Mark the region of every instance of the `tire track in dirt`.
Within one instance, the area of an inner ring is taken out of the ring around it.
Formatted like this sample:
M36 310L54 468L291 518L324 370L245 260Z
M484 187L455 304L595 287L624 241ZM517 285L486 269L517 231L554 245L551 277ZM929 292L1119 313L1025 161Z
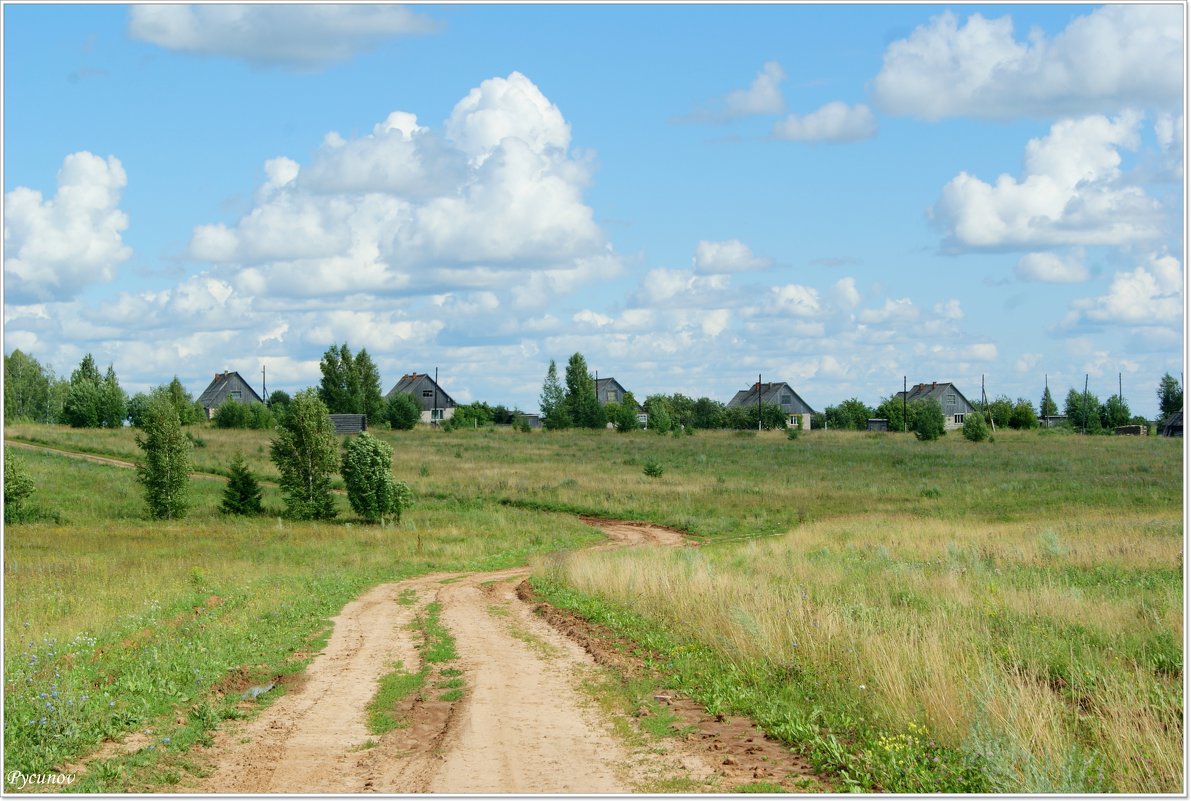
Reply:
M701 749L679 741L633 750L612 733L610 725L576 689L585 677L598 675L599 649L554 618L534 614L534 605L518 598L515 587L529 574L527 568L482 573L430 575L375 587L341 609L327 644L286 692L251 720L223 723L210 746L190 752L207 773L176 788L184 792L250 794L281 793L423 793L488 794L627 793L673 777L714 792L724 782L773 775L725 768L738 762L724 756L720 720L700 719L697 705L684 702L699 734L687 734L687 741L713 739ZM455 639L465 683L463 700L444 701L429 687L402 706L406 726L378 738L368 733L365 712L380 680L398 662L410 673L423 667L410 622L434 600L441 604L440 620ZM692 544L680 532L648 524L584 516L584 521L608 534L600 549L650 545L676 548ZM48 451L117 467L133 468L132 462L11 441L17 447ZM766 738L747 721L734 721L743 754L758 750L754 743ZM770 754L784 761L789 752L772 742ZM193 474L200 478L223 479L209 474Z
M548 624L516 596L515 587L529 574L526 568L482 573L432 575L378 586L351 603L334 620L334 632L325 649L309 664L303 681L249 722L224 724L207 753L195 753L212 771L188 791L204 793L628 793L641 776L633 776L632 764L641 762L611 732L607 723L575 687L596 664L584 649ZM454 636L465 686L463 700L444 703L430 687L404 706L407 727L378 738L368 736L365 710L380 679L398 659L408 672L422 666L409 623L426 603L441 603L440 621ZM658 527L599 521L609 526L607 547L646 544L682 545L682 534ZM671 769L684 773L711 774L711 770L688 761ZM412 591L417 603L402 605L396 599Z

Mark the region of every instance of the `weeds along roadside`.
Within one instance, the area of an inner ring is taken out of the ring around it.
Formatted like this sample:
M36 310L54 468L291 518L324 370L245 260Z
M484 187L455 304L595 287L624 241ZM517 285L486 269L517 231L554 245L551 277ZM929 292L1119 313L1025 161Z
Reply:
M860 519L809 525L781 539L673 551L645 550L571 554L542 561L535 570L534 587L554 603L602 622L658 655L659 668L677 688L716 711L744 713L854 789L899 792L1177 792L1182 786L1182 658L1181 525L1177 515L1126 517L1104 514L1077 521L956 526L939 521Z
M169 524L146 521L132 471L28 451L23 457L37 485L36 502L62 509L62 523L8 526L5 538L5 765L29 775L58 769L94 749L103 739L138 733L148 740L136 754L99 765L81 789L112 791L166 785L177 779L182 753L230 711L223 698L238 701L241 684L265 683L301 669L320 646L330 618L368 586L429 572L492 570L524 563L531 552L576 548L599 538L579 521L495 506L486 508L429 500L419 503L396 529L353 523L344 501L341 524L308 524L270 518L228 519L217 512L222 486L219 482L193 482L195 507L185 520ZM280 501L268 491L265 505L280 508Z

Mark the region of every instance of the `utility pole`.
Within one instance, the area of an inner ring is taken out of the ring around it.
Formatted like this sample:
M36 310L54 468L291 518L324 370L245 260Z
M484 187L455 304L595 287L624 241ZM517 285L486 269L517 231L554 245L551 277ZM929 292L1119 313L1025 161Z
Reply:
M757 401L758 411L758 431L762 431L762 421L761 384L761 374L758 374L757 393L758 397Z
M1085 435L1087 431L1088 411L1088 374L1085 372L1085 387L1082 404L1082 430Z
M436 365L435 373L432 410L432 425L438 425L438 423L435 419L435 413L438 408L438 369Z
M264 364L262 364L262 398L267 404L268 396L266 382L266 368Z
M907 376L903 375L903 433L908 432L907 409L907 399L908 393Z

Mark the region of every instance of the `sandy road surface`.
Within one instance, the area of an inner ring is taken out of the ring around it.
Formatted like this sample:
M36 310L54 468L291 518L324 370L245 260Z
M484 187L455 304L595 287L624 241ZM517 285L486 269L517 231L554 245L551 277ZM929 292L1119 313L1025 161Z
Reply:
M301 681L250 722L222 726L211 749L196 754L213 772L184 791L211 793L627 793L645 776L641 755L630 753L575 687L595 667L587 652L533 614L529 606L517 599L514 588L526 574L524 569L479 574L427 576L377 587L346 606L334 621L334 632L325 649L312 661ZM406 711L410 726L379 737L368 735L364 712L380 678L399 660L411 672L421 665L409 621L432 600L441 604L440 620L455 639L465 687L462 701L437 701L433 690ZM654 527L600 522L609 528L610 547L647 543L682 544L681 535ZM690 756L653 757L648 773L668 770L703 777L711 771ZM396 602L412 592L414 604Z

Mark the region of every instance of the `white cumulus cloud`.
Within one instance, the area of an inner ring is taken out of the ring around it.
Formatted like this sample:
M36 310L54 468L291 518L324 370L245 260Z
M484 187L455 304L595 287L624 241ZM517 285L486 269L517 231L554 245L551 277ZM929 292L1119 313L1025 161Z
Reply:
M1026 148L1024 175L1020 180L1003 174L992 185L964 171L946 184L931 216L945 230L948 245L953 248L1028 248L1059 245L1120 245L1160 235L1161 206L1139 187L1126 184L1122 179L1120 148L1136 149L1140 115L1129 111L1111 119L1100 115L1054 122L1047 136L1030 140Z
M909 115L931 120L960 115L994 118L1033 115L1078 114L1146 105L1175 106L1183 95L1183 9L1180 5L1109 4L1076 19L1052 39L1033 30L1026 42L1015 38L1011 16L990 19L972 13L962 25L951 11L944 12L887 48L881 70L872 83L872 100L886 113Z
M724 100L726 114L730 118L752 115L777 114L783 112L784 104L780 84L786 77L785 72L777 61L770 61L765 64L748 89L731 91Z
M696 273L705 274L725 274L753 270L759 270L771 267L772 260L756 256L746 244L736 239L722 241L712 241L702 240L698 242L692 262Z
M217 4L197 5L132 5L129 20L129 32L133 37L171 50L239 59L257 66L274 66L310 70L350 59L356 53L369 50L388 38L433 32L438 26L431 18L401 6L354 4Z
M19 303L71 298L90 285L112 280L116 267L131 256L132 250L123 242L122 234L128 225L128 215L118 207L127 178L121 162L112 155L105 159L85 151L67 155L57 176L57 190L53 198L45 199L39 191L19 186L4 196L4 272L7 301Z
M872 138L877 132L877 122L870 109L864 104L850 106L840 101L833 101L806 115L792 114L773 125L772 136L777 139L800 141L854 142Z
M1093 298L1080 299L1073 302L1071 311L1064 322L1068 325L1084 322L1134 325L1177 324L1182 322L1184 307L1182 266L1176 257L1156 254L1148 257L1147 262L1130 271L1115 273L1107 294Z
M1086 281L1091 276L1084 260L1083 250L1077 250L1066 257L1053 252L1034 252L1024 255L1016 265L1015 272L1019 279L1025 281L1053 283L1076 283Z
M255 206L236 223L196 226L190 245L190 256L234 270L236 289L250 295L309 297L367 292L393 294L491 291L511 295L516 306L542 305L588 281L617 273L620 264L582 197L591 164L570 154L570 127L559 111L526 76L515 72L506 78L487 79L458 102L441 131L422 126L412 112L394 111L365 134L351 139L329 133L307 166L282 156L267 161Z

